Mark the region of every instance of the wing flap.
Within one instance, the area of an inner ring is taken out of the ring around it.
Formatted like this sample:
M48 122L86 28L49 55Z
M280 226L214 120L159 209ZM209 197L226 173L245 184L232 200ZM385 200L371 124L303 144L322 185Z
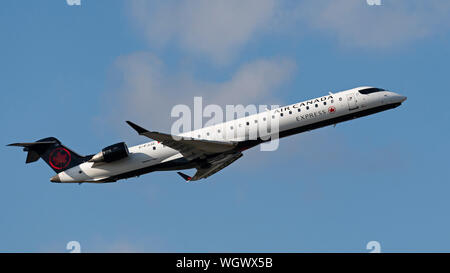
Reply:
M206 178L213 175L231 164L238 159L243 155L242 153L238 153L230 156L227 160L223 161L220 163L213 164L210 168L199 168L194 176L195 177L192 177L191 181L194 181Z
M129 121L126 122L141 135L148 137L148 138L156 140L167 146L180 152L185 157L190 160L197 158L204 158L209 155L214 154L227 152L231 151L236 147L237 143L233 142L203 140L201 139L196 139L188 137L175 136L168 134L151 131L149 131Z
M177 173L187 182L194 181L195 181L206 178L213 175L221 170L225 168L243 156L244 155L240 152L238 153L230 154L226 156L220 160L215 162L216 163L212 163L210 167L206 168L197 168L197 170L196 174L192 177L189 176L180 172Z

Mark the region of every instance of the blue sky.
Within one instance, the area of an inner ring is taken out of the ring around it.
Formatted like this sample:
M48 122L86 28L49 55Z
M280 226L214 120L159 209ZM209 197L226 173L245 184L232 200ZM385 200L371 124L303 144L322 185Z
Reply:
M382 6L368 6L364 0L284 1L265 0L255 1L81 1L82 6L68 6L64 0L43 3L36 1L5 1L0 9L0 79L1 163L3 176L0 180L0 252L66 252L67 241L80 241L83 252L210 252L365 252L368 241L379 241L384 252L449 252L450 241L448 153L450 132L448 64L450 60L450 4L446 1L382 0ZM361 85L382 87L408 96L408 100L399 108L368 117L284 139L276 152L248 151L241 160L201 183L184 184L175 172L155 173L106 185L61 185L48 182L53 172L41 161L25 166L25 153L4 145L18 141L32 141L53 135L80 154L95 154L103 147L124 140L130 145L146 141L125 125L124 120L133 120L150 129L168 131L172 122L169 110L177 103L192 105L194 96L203 96L207 103L288 104Z

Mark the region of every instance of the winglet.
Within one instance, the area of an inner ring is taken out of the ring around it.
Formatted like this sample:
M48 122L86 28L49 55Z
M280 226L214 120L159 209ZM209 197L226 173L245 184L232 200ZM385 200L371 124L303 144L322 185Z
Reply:
M181 172L177 172L177 174L178 174L187 182L188 182L193 178Z
M142 134L147 132L149 131L129 121L126 121L128 125L132 127L132 128L138 132L138 134L142 135Z

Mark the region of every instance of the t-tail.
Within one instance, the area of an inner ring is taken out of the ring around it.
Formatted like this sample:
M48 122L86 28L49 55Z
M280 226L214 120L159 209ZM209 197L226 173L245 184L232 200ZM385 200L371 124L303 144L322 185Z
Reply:
M15 143L7 145L12 146L24 147L23 151L28 152L26 160L26 164L34 162L41 158L57 173L59 173L78 165L89 160L90 157L81 156L71 150L63 145L61 143L59 140L53 137L49 137L35 142L27 143Z

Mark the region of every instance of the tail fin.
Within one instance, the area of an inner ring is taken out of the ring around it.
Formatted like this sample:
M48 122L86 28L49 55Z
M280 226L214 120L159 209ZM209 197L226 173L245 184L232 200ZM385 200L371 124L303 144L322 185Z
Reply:
M24 151L28 152L26 163L31 163L36 161L41 158L57 173L64 171L87 161L89 157L84 157L79 155L63 145L61 143L59 140L53 137L42 139L36 142L28 143L14 143L7 146L13 146L24 147Z

